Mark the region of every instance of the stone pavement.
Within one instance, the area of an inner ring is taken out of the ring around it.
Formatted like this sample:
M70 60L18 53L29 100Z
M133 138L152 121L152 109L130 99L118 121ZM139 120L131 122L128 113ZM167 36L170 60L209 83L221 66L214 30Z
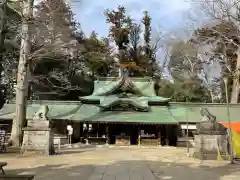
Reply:
M36 174L36 180L59 180L63 179L72 180L169 180L218 180L240 180L240 165L229 165L228 162L218 161L206 161L202 162L191 158L186 155L186 149L180 148L167 148L161 147L157 148L129 147L103 147L101 148L90 148L70 150L65 151L60 155L44 157L42 156L36 157L21 157L18 155L0 155L1 161L5 161L9 164L6 169L6 173L32 173Z

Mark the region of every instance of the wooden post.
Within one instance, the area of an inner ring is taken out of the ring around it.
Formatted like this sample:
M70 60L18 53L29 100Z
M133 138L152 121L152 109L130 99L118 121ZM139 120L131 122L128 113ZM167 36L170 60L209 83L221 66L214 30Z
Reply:
M79 126L80 130L80 139L79 139L82 144L83 132L83 123L80 123L80 128Z
M169 127L170 126L166 125L166 145L169 146Z
M141 134L140 129L140 125L138 128L138 146L142 145L141 144L141 135L140 132Z
M89 124L87 122L86 127L87 125L86 138L86 144L88 145L89 144L88 139L89 134L88 136L89 126Z
M158 145L161 146L161 133L159 129L158 130Z
M106 143L108 146L109 142L109 133L108 124L106 124Z

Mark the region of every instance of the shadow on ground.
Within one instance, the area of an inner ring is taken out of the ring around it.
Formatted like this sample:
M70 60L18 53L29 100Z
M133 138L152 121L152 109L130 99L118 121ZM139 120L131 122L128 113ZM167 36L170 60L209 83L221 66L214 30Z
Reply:
M96 149L92 148L93 149L90 148L86 149L88 148L84 149L85 148L81 149L70 149L62 150L59 152L56 151L56 155L64 155L73 154L77 154L87 152L96 151Z
M224 165L220 167L214 167L198 165L191 164L185 163L183 164L175 162L174 163L170 162L171 163L160 161L120 161L105 165L97 165L91 164L69 167L71 164L50 165L42 166L36 168L32 168L17 170L6 170L6 173L23 173L36 174L36 180L58 180L62 179L73 180L103 180L118 179L119 176L121 179L136 180L156 180L160 179L177 180L188 180L192 179L197 180L234 180L240 179L240 173L238 177L234 175L240 172L240 165Z

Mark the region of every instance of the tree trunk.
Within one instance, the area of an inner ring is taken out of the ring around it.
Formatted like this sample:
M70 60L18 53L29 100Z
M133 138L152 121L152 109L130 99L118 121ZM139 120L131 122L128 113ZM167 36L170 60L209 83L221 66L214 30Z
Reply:
M232 90L231 95L231 99L230 103L238 103L239 95L239 79L240 75L238 71L240 70L240 48L238 48L237 53L237 59L235 72L237 72L234 75L233 79Z
M5 36L5 32L6 18L6 0L1 0L0 3L1 4L0 9L0 13L1 11L0 16L0 82L1 80L1 74L3 70L2 64L3 62L4 45Z
M212 90L208 91L210 92L211 99L211 103L214 103L214 96Z
M26 95L28 88L28 77L29 57L31 49L31 36L30 27L32 19L33 11L33 6L34 0L23 0L22 3L22 34L21 45L19 62L18 69L17 81L16 96L16 115L14 119L13 118L13 123L11 137L11 143L12 145L20 147L21 146L22 136L22 128L26 118L27 94Z

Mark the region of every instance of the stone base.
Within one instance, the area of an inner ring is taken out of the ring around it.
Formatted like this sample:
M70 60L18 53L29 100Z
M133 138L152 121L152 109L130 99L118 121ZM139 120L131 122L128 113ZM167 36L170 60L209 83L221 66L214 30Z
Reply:
M199 159L204 160L217 160L218 158L218 152L220 152L222 159L227 160L229 159L228 150L228 145L227 136L225 135L213 135L199 134L201 135L196 135L194 136L195 146L193 156Z
M225 160L229 160L230 158L228 154L221 154L220 152L221 156L219 157L218 158L218 153L204 153L206 154L194 152L193 157L201 160L221 160L219 159Z
M21 154L24 155L50 155L54 154L53 135L53 133L49 130L43 130L29 129L25 129L24 132L23 140L23 144L21 150Z

